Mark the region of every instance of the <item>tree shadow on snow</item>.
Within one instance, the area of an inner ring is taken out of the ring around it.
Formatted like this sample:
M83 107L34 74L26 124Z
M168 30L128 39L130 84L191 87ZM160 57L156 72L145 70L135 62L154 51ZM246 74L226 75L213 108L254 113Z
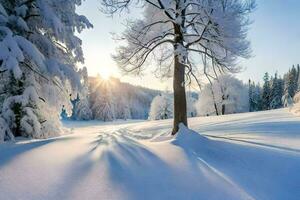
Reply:
M210 138L214 138L218 139L231 141L234 142L239 142L248 144L252 145L261 146L263 148L270 148L281 151L287 151L291 153L299 153L300 155L300 150L298 149L287 147L270 144L266 144L262 142L248 141L246 140L248 139L252 140L254 138L250 137L249 138L241 137L226 137L222 136L208 135L204 135Z
M203 181L206 175L211 172L200 170L198 166L188 163L189 167L187 168L181 167L179 162L177 167L169 164L164 161L142 144L134 140L123 135L120 135L116 137L112 152L111 150L104 151L101 159L106 165L110 179L113 183L118 185L119 189L125 192L128 196L121 198L125 199L195 199L199 200L203 199L231 199L240 195L230 194L233 191L228 188L223 189L224 185L218 184L215 180Z
M237 185L243 190L256 199L284 199L295 200L299 199L300 193L299 187L300 185L300 176L298 172L300 168L300 154L297 152L290 152L285 149L276 149L255 145L248 145L245 143L238 144L230 141L211 140L193 131L180 133L179 134L173 144L178 146L184 150L186 154L191 160L195 160L194 157L197 157L199 161L203 163L222 176ZM224 130L229 127L223 127Z
M217 133L215 132L225 135L241 134L245 133L250 134L264 134L281 135L285 135L291 137L300 137L299 133L300 127L300 121L282 121L260 122L256 122L258 121L250 122L246 122L240 121L242 122L235 121L230 122L215 123L217 124L206 126L208 125L202 125L194 128L198 131L198 132L207 134L208 136L212 131L212 134Z
M113 150L105 150L101 158L103 163L105 163L111 181L118 186L119 189L125 192L128 196L123 198L125 199L179 199L174 194L176 190L180 190L174 183L175 181L169 166L144 146L138 143L134 140L125 136L119 135L113 145Z
M75 139L72 137L55 137L57 138L43 139L45 140L30 141L27 143L5 143L0 145L0 167L5 165L20 155L32 150L49 144L55 142L70 140Z

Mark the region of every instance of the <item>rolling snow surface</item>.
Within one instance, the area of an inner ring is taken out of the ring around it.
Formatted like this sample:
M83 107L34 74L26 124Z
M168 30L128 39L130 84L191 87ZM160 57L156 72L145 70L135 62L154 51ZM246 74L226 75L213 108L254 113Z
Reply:
M20 141L16 143L0 144L0 199L23 199L27 200L68 199L114 199L118 200L171 199L223 200L250 199L274 200L279 199L289 200L300 199L300 118L293 115L284 109L274 111L240 114L217 117L193 118L189 120L190 127L197 132L191 131L182 125L176 138L169 137L172 120L144 122L117 123L69 123L67 127L72 127L73 134L45 140Z

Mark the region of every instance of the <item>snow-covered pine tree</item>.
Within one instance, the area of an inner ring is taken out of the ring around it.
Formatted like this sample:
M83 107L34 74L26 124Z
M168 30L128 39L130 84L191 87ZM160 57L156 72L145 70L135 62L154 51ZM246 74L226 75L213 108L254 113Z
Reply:
M122 119L126 120L131 119L131 112L128 104L125 104L123 111L123 115Z
M73 110L74 113L72 119L75 120L91 120L92 118L92 112L90 107L89 102L87 98L84 97L86 96L81 95L80 97L79 95L79 100L77 104L76 103L76 108L74 109Z
M248 84L249 106L249 111L252 112L258 111L262 109L260 107L261 101L260 87L261 86L257 85L249 79Z
M63 105L60 116L62 120L68 120L69 118L66 110L64 105Z
M294 103L293 99L290 95L288 90L286 87L284 94L282 98L283 106L284 107L289 107L293 106L293 102Z
M115 106L114 97L112 96L111 89L112 88L108 87L110 85L106 85L103 83L105 86L100 89L102 89L100 92L98 88L97 91L93 94L95 95L94 98L93 105L92 103L91 108L93 112L93 118L98 120L107 121L112 121L114 120L116 115L115 112Z
M287 88L289 96L293 98L295 95L297 91L298 87L298 73L294 65L293 66L289 71L286 76L285 81L285 87Z
M24 19L24 13L17 7L15 1L2 1L0 4L0 44L1 48L0 57L0 70L7 79L1 79L1 84L6 85L1 94L4 95L4 99L1 105L1 111L2 123L6 122L6 125L2 126L10 129L0 133L5 135L0 138L8 139L13 139L12 134L15 136L32 136L36 135L40 138L41 132L42 115L38 116L40 109L39 104L41 100L37 93L38 87L33 70L26 63L27 59L31 58L30 62L33 65L43 65L43 56L32 43L27 40L24 35L29 31L29 29ZM8 132L12 133L9 138L7 134Z
M89 94L89 84L87 68L85 67L84 67L78 71L81 78L81 83L82 87L80 89L78 93L78 99L73 105L73 110L71 118L74 120L88 120L92 119L92 110L90 109Z
M284 91L284 83L282 79L280 78L278 78L278 76L277 72L276 72L274 77L271 82L271 87L270 98L270 108L273 109L281 108L283 106L282 102L282 98Z
M253 98L253 86L251 81L249 78L248 83L248 88L249 102L249 112L253 112L254 110L254 108L253 101L254 103Z
M70 101L72 105L72 114L70 118L70 119L75 120L76 120L76 116L79 102L80 100L78 92L75 98L72 97L72 94L70 94Z
M264 81L262 95L262 110L269 110L270 108L271 97L270 94L271 96L270 80L269 74L266 72L263 79Z
M259 83L256 85L255 86L253 95L254 103L255 103L254 106L254 111L261 111L262 109L262 89Z
M119 104L121 107L120 106L118 110L119 112L119 116L116 118L127 120L127 119L131 119L132 118L130 109L128 101L128 99L126 99L123 97L121 97L119 103Z
M297 75L296 79L297 83L296 81L297 87L297 92L299 92L300 90L299 91L300 87L300 64L297 64Z
M61 132L59 118L60 108L59 104L65 105L68 97L63 88L69 79L72 83L72 87L80 87L80 83L75 65L76 62L83 61L81 46L81 40L74 35L76 30L79 32L92 26L85 17L77 15L75 11L76 5L80 5L82 1L42 0L1 0L0 5L0 44L1 48L0 63L0 71L7 77L11 77L9 81L13 87L17 87L18 94L10 89L3 91L5 97L1 105L2 109L1 114L3 122L7 124L0 127L8 127L13 134L37 138L44 138L52 135L56 135ZM9 139L7 136L9 131L5 131L4 138ZM14 78L20 83L13 84Z

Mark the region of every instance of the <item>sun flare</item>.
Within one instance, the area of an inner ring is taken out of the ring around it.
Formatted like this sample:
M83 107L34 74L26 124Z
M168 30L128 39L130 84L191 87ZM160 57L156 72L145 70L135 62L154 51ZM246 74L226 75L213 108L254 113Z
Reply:
M105 80L109 80L110 78L111 76L112 78L113 73L108 69L107 69L103 68L105 69L101 69L99 73L100 77Z

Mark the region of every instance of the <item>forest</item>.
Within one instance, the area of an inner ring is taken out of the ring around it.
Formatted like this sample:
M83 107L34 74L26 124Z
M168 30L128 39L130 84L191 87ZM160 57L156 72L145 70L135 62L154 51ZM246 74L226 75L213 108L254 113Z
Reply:
M296 94L299 92L299 74L300 66L296 65L291 67L288 72L281 76L276 73L271 76L266 72L262 78L263 83L256 83L250 80L247 84L230 75L224 75L220 77L211 84L206 84L203 89L199 91L195 90L187 93L188 117L219 115L238 113L262 111L289 107L298 102ZM86 91L84 94L84 100L79 96L70 97L72 108L69 115L65 108L61 115L63 119L70 120L90 120L111 121L121 119L125 120L132 119L145 119L154 120L169 119L173 117L173 94L169 91L165 91L153 90L121 82L119 79L111 77L109 81L99 77L88 77L87 83L85 87Z

